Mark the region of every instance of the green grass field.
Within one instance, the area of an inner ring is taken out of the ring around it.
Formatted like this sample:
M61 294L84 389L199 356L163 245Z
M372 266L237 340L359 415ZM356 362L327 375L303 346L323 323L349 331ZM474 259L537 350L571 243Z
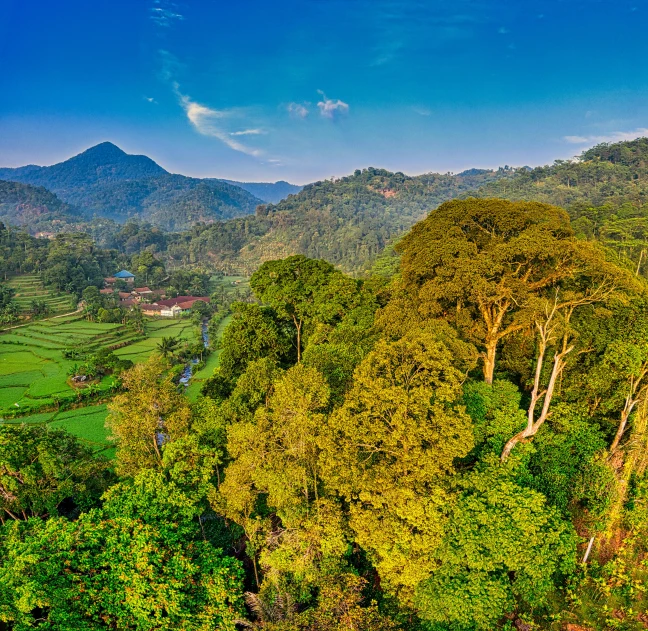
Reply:
M35 275L22 275L9 278L6 284L16 291L14 299L22 313L28 313L31 309L31 304L33 300L45 301L51 313L55 314L74 310L76 306L76 302L74 296L47 288L43 284L39 276Z

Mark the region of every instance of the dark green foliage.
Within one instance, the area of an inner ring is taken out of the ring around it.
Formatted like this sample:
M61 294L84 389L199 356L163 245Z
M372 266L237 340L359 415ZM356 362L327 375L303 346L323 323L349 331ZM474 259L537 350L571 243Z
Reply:
M273 309L255 304L235 303L232 305L233 319L224 332L221 342L221 350L220 365L223 376L232 379L243 373L249 363L258 359L265 358L279 363L284 362L292 356L291 341L285 322L281 320Z
M559 405L554 409L551 425L539 435L527 463L529 477L523 476L524 482L529 486L543 493L551 505L564 512L586 510L594 520L601 519L610 507L615 494L615 482L613 472L601 456L607 445L605 435L598 426L565 405Z
M171 486L167 486L164 477L146 472L132 482L112 488L103 509L84 513L75 523L60 518L42 522L36 520L6 528L0 537L4 555L0 565L0 620L17 629L99 630L109 628L171 631L180 628L197 631L205 629L233 631L242 609L240 564L201 538L195 505Z
M521 400L521 394L516 386L508 381L497 379L490 385L481 381L477 382L471 381L464 385L464 402L467 412L473 420L473 429L475 436L475 449L472 455L482 458L487 454L500 454L504 445L508 439L523 427L526 420L526 413L520 408Z

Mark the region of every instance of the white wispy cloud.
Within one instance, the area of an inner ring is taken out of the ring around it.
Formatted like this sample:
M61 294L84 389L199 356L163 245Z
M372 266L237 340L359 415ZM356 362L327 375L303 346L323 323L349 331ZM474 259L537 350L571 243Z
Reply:
M156 98L150 97L145 96L144 99L148 102L153 104L157 104Z
M350 109L349 105L339 99L331 99L327 98L324 92L318 89L318 93L322 96L322 100L317 103L321 116L325 118L333 119L339 116L348 114Z
M424 106L412 106L411 108L416 114L427 117L431 115L432 114L432 110Z
M642 137L648 136L648 128L639 128L629 131L617 131L606 134L598 135L572 135L564 136L563 140L571 144L592 144L608 142L617 142L633 140Z
M255 128L253 129L246 129L238 131L230 132L230 136L237 136L258 135L264 135L268 133L265 129Z
M247 146L233 137L233 132L228 131L225 124L228 120L241 115L240 110L232 109L218 110L193 101L190 96L182 93L177 82L173 82L173 89L190 123L199 134L217 139L222 142L232 150L256 157L262 156L263 152L259 149Z
M306 105L300 103L292 102L287 105L287 110L289 114L293 117L302 119L306 118L309 114L309 110Z
M150 19L159 26L166 27L170 27L175 22L185 20L184 16L178 12L177 6L175 3L161 0L154 0L154 6L150 8Z

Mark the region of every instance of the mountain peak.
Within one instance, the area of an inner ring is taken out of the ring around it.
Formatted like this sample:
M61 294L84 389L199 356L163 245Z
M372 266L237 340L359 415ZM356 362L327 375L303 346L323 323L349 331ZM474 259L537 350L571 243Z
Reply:
M121 148L109 141L105 141L87 149L77 156L76 157L82 156L93 157L103 160L111 160L123 158L123 157L128 155Z
M63 162L48 168L51 173L58 173L58 176L64 180L71 176L74 180L81 179L87 184L93 181L120 180L131 180L154 176L163 175L167 173L161 166L145 155L135 155L127 153L113 143L106 141L94 146Z

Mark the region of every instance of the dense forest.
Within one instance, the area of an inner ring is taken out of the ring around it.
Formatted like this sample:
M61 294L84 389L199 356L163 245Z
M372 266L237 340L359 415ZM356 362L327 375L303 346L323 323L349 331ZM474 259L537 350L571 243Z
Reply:
M80 215L71 207L63 202L54 194L42 187L38 187L20 183L0 180L0 221L16 226L29 227L30 231L35 234L42 231L63 231L67 229L74 229L81 219Z
M0 424L0 624L9 629L265 629L269 631L435 631L644 629L647 621L648 463L648 286L631 262L595 239L578 238L566 210L546 203L474 198L445 202L398 241L395 275L357 279L324 260L297 255L264 262L250 279L256 302L236 303L221 343L219 367L203 386L203 396L192 404L180 391L168 361L160 354L124 373L107 422L117 448L114 462L97 456L66 433L29 426ZM366 172L353 177L384 184L386 175ZM409 190L412 212L416 214L417 182ZM34 238L34 250L56 247Z
M246 217L211 226L199 226L173 240L167 253L174 261L185 264L200 261L227 269L251 273L264 261L293 254L301 254L330 261L347 273L367 274L378 256L386 246L443 201L460 195L498 177L499 172L479 171L456 175L430 174L412 177L379 169L367 168L342 179L321 181L307 186L300 192L277 204L258 206L255 217Z
M602 241L615 250L620 258L630 257L641 273L645 273L648 250L645 198L648 191L648 138L634 141L600 145L589 150L573 161L557 161L553 166L513 169L506 167L496 171L472 170L456 175L427 174L416 177L370 168L341 179L315 183L277 204L259 206L254 217L246 217L211 226L199 226L169 241L169 257L177 263L188 264L199 262L228 270L253 272L263 261L295 253L329 260L344 271L360 276L368 274L387 248L386 257L400 236L444 201L459 197L495 197L551 203L568 209L578 236Z

